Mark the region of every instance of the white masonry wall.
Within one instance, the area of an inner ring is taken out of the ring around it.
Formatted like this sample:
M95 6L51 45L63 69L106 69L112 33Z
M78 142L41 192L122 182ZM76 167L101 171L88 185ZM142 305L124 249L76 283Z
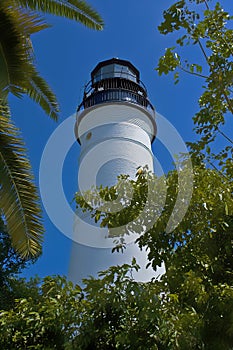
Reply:
M77 116L77 120L75 132L81 143L81 150L79 160L78 189L82 192L88 190L94 185L113 186L117 181L117 175L124 174L130 175L131 178L135 178L137 167L148 165L149 169L153 171L153 157L151 149L151 141L155 132L154 128L154 124L152 120L153 114L142 107L131 103L121 103L107 103L95 106L84 110ZM136 244L134 244L135 236L126 236L127 247L123 253L111 252L114 245L113 239L108 237L108 231L95 224L88 213L82 213L79 209L74 221L74 229L69 274L69 278L75 283L81 283L81 280L91 275L97 277L98 271L107 269L109 266L127 263L131 263L133 256L142 267L134 276L138 281L146 281L155 276L164 272L163 267L155 273L152 269L144 269L148 262L146 252L140 250Z

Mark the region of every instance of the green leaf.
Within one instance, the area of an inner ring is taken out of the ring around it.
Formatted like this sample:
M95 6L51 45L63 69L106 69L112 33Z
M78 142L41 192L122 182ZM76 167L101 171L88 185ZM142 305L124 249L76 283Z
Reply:
M65 17L69 19L77 21L92 29L103 30L103 21L99 14L89 5L85 1L75 0L20 0L16 0L18 4L28 9L32 10L39 11L46 14L52 14L58 16Z
M41 209L39 203L39 197L35 186L33 180L30 164L27 157L23 142L19 135L19 131L12 123L9 116L4 113L1 107L0 120L0 201L0 206L6 219L8 232L12 239L12 243L15 249L24 257L33 256L39 253L41 248L43 233L43 227L41 221Z

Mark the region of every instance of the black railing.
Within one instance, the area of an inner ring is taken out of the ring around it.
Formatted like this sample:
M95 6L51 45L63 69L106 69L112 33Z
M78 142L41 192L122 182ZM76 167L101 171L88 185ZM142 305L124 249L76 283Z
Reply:
M153 106L147 98L138 92L131 91L126 89L109 89L107 90L102 90L94 92L93 92L89 95L85 97L84 98L82 102L78 107L78 111L82 109L83 108L85 109L98 104L109 102L128 102L137 104L144 107L148 110L150 111L154 111L154 107Z
M139 80L135 81L130 79L132 75L128 73L124 73L125 77L121 76L109 76L109 74L101 74L102 79L100 80L96 80L94 79L90 81L85 85L84 90L84 94L88 94L94 90L98 86L103 86L107 87L108 86L111 88L116 88L123 84L123 85L128 83L129 86L133 87L133 90L138 89L144 92L145 95L147 95L147 91L145 86L141 80Z

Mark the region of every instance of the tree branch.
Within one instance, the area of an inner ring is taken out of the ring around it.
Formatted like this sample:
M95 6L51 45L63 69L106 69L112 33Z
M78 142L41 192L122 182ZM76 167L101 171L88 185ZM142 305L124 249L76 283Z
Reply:
M207 79L208 77L198 73L194 72L192 72L186 69L180 65L178 67L183 71L192 75L194 75L202 78Z
M233 144L233 140L230 138L223 132L217 127L219 126L216 127L218 132L231 143Z
M215 170L222 176L228 180L228 177L221 171L207 158L206 157L207 164L208 162L210 166Z
M223 91L222 91L226 101L229 109L232 114L233 114L233 107L230 100L229 99L227 95L225 90L223 88Z
M199 46L209 66L209 60L207 55L202 44L201 45L200 39L197 39Z

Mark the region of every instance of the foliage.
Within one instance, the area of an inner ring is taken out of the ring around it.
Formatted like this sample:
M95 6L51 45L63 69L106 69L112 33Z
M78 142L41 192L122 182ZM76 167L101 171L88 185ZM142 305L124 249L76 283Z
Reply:
M53 278L47 277L34 289L30 296L16 300L14 307L10 310L0 312L0 319L1 328L0 341L2 349L111 349L177 349L176 344L183 343L183 349L195 349L196 341L194 337L197 328L190 326L190 320L198 321L197 315L193 315L193 311L186 309L185 311L179 310L180 320L176 315L178 308L174 308L173 303L166 302L164 295L160 293L160 287L156 281L144 284L135 282L130 275L131 271L139 268L134 260L131 265L125 265L113 267L101 273L99 279L92 278L85 281L86 285L83 291L77 286L73 287L71 283L60 277Z
M23 8L28 9L46 14L50 14L67 18L73 20L77 21L90 28L98 30L102 30L104 25L103 21L101 17L86 1L80 0L59 0L61 1L53 0L15 0L16 3Z
M1 26L1 35L0 39L1 45L0 57L1 73L0 99L5 103L7 102L8 94L10 92L19 97L25 93L38 103L44 110L48 114L54 119L56 120L58 116L58 106L55 95L51 91L47 84L40 76L36 68L33 48L31 40L31 35L40 31L48 27L36 13L30 12L23 9L16 3L8 1L2 1L0 6Z
M36 0L14 0L13 2L8 0L2 0L0 7L1 29L0 63L1 73L0 100L6 101L9 91L18 96L26 93L31 98L40 105L49 116L56 120L58 116L58 106L56 98L43 78L39 74L36 68L34 51L31 40L31 35L40 31L48 27L48 25L39 13L48 13L72 19L80 22L87 26L97 29L102 29L103 22L99 15L88 5L83 1L74 0L66 1L48 0L44 1Z
M147 166L138 173L136 181L132 180L126 175L119 176L117 186L103 188L102 186L93 190L93 189L84 193L76 193L76 201L83 211L90 211L91 215L95 222L100 221L100 227L107 227L109 232L109 237L114 237L117 244L115 250L120 250L124 245L124 241L118 238L128 235L135 235L142 234L143 227L147 230L149 223L159 216L165 200L166 190L164 178L157 178L147 170Z
M1 210L0 214L4 214L7 222L7 228L12 238L12 244L23 257L27 255L35 256L40 250L43 234L43 228L41 222L41 214L38 205L39 198L32 177L30 164L25 154L25 150L24 145L17 128L13 125L8 116L1 108L0 113L1 120L0 127L0 141L1 145L0 162L0 177L1 185L0 190L1 206Z
M232 145L233 141L229 136L225 134L223 127L226 122L227 118L232 116L233 110L233 92L232 88L233 80L233 63L232 59L233 53L233 30L231 29L233 17L226 11L222 7L219 2L204 0L182 0L175 3L163 13L164 20L158 28L161 34L177 33L175 42L173 47L167 48L165 54L160 59L156 69L160 75L174 72L175 83L179 81L180 70L197 77L202 80L203 92L199 99L200 110L194 116L195 129L196 133L200 135L200 140L196 143L189 143L192 152L199 158L210 166L219 170L227 176L232 177L232 158L233 150ZM211 145L218 137L222 144L225 139L225 144L222 149L215 153ZM184 57L194 56L198 58L198 62L190 61Z
M193 118L195 125L195 131L201 136L198 142L189 144L193 157L194 162L201 162L214 169L214 171L206 169L198 175L199 179L195 186L191 205L179 228L188 234L183 244L177 246L169 261L167 270L166 279L170 290L178 296L179 303L191 304L197 312L202 314L203 328L201 334L206 349L232 349L232 290L233 286L232 273L233 264L232 255L233 246L232 241L233 224L232 205L232 140L225 132L223 127L231 116L233 111L232 81L233 30L229 28L232 18L218 2L203 0L201 1L178 1L164 12L164 21L159 27L160 33L165 34L179 32L181 36L176 39L175 46L167 50L164 56L160 58L157 69L159 75L174 71L175 83L179 81L179 72L183 71L202 80L203 92L199 100L200 109ZM202 56L195 63L184 59L184 55L193 55L197 56L197 47ZM214 152L216 148L214 140L224 148Z
M16 300L14 307L10 310L6 311L1 311L0 316L1 333L0 338L1 349L42 349L71 349L71 342L76 333L80 317L79 300L82 296L80 288L78 287L73 288L72 283L67 281L63 278L58 276L57 278L46 277L42 283L37 280L34 281L34 289L31 289L31 294L26 297Z
M9 92L20 98L24 93L43 108L45 113L49 115L52 119L57 120L59 111L58 104L55 96L46 82L40 75L37 70L35 56L31 39L32 35L48 27L44 20L39 13L47 13L75 20L93 29L102 29L103 22L99 15L85 1L73 0L66 1L48 0L12 0L1 0L0 5L0 95L0 141L1 145L0 154L0 214L6 221L8 233L12 238L12 243L15 249L24 257L31 257L36 255L41 249L43 230L41 219L41 210L37 190L34 184L31 168L23 142L17 129L11 119L8 98Z
M125 247L121 242L125 233L132 233L132 223L127 224L127 218L132 221L135 226L137 234L141 233L137 240L140 247L146 247L148 251L148 257L154 269L164 261L166 266L166 272L161 281L155 282L154 294L164 296L156 305L151 305L151 309L156 308L157 316L159 321L153 323L153 333L158 326L159 334L157 343L158 349L230 349L233 342L233 320L232 308L228 306L233 304L233 245L233 216L232 183L216 170L207 169L204 165L194 166L193 189L193 194L186 213L179 225L170 232L166 230L168 222L174 210L177 194L180 190L177 171L170 171L166 178L167 190L166 201L162 209L163 193L159 189L161 185L153 175L144 171L137 175L136 180L130 180L126 177L119 177L119 185L109 188L100 188L99 191L90 192L84 197L77 195L76 199L79 205L90 212L96 221L100 221L103 226L108 227L110 236L115 225L125 228L117 231L121 235L117 242L117 250ZM92 344L97 348L97 344L107 343L107 339L115 344L111 348L117 348L115 341L111 337L119 331L115 330L109 336L105 324L103 328L96 330L96 338ZM102 204L101 198L109 201L109 208L112 209L111 201L117 198L119 203L131 203L119 212L108 211L107 206ZM100 296L94 296L103 281L97 280L95 292L92 292L91 300L99 299L95 306L101 305ZM154 201L148 207L145 203L148 196L147 185L151 181L154 185L150 189L150 194ZM132 281L132 285L124 294L125 286L121 289L122 294L118 301L124 302L124 298L130 297L128 291L136 285ZM105 278L105 288L111 290L111 296L119 292L110 286L113 280ZM128 334L130 333L128 324L121 311L116 321L117 326L122 323L127 324ZM145 232L145 228L149 221L155 217L161 215L154 221L154 225ZM138 317L123 304L122 309L126 308L132 318L138 321ZM128 199L129 187L134 189L132 198ZM137 348L145 345L135 345L131 339L129 343ZM142 285L153 290L154 284ZM146 206L147 210L140 218L140 211L144 210ZM104 292L104 304L108 298ZM112 318L109 326L112 330ZM143 315L148 320L149 314ZM96 327L91 324L86 328ZM117 272L118 267L111 270ZM165 332L164 339L161 329ZM109 304L113 305L112 298ZM171 334L168 329L173 329ZM118 348L124 348L121 344Z
M162 350L189 349L232 349L232 305L233 299L232 290L229 286L222 284L206 289L206 284L193 272L184 274L184 281L175 292L168 287L167 279L145 283L136 282L131 276L132 270L140 268L134 259L131 265L114 266L99 274L99 278L90 278L84 281L85 285L83 292L78 286L73 287L71 283L60 277L52 278L47 276L27 297L16 300L14 307L10 310L0 312L0 319L1 328L0 343L2 349L81 349L158 349ZM178 276L173 273L173 279Z
M233 225L232 184L217 171L208 169L203 166L195 166L194 171L194 187L193 196L184 219L171 233L166 233L166 224L173 209L178 188L177 174L174 170L167 175L167 200L159 218L153 227L146 232L141 228L142 236L138 238L138 243L148 249L151 262L154 268L164 260L166 264L166 273L161 280L153 280L147 283L136 282L132 277L132 271L140 269L134 258L131 265L114 266L99 274L99 278L91 278L84 280L84 290L75 289L64 281L49 278L44 281L47 287L39 286L38 292L15 303L14 309L2 313L0 321L2 329L7 331L2 332L1 341L10 348L52 349L57 347L63 349L153 349L168 350L205 349L209 350L232 349L233 337L233 257ZM135 182L125 177L119 179L121 194L125 194L128 190L127 182L134 183L134 189L138 189L136 196L138 203L145 202L145 184L148 178L146 171L139 173ZM92 198L96 206L91 211L98 222L105 219L105 226L111 219L110 225L113 229L115 217L117 225L121 224L119 213L102 213L96 205L96 190ZM113 199L117 194L116 188L100 188L101 197L105 199ZM133 200L132 209L128 208L128 216L132 218L135 209ZM124 215L121 220L125 223ZM126 201L124 196L120 200Z
M6 233L6 228L2 220L0 218L0 309L10 309L14 304L14 300L23 296L28 295L32 292L32 285L28 283L25 290L25 284L23 280L18 277L19 273L28 266L29 262L23 259L12 247L10 238L7 232ZM31 263L35 261L33 258L30 262Z
M162 321L161 298L158 296L159 292L159 286L153 282L146 284L135 282L131 276L131 272L139 268L134 259L131 265L114 266L99 274L100 278L96 279L92 278L85 281L86 285L84 289L86 301L86 305L77 337L74 343L79 349L158 349L158 345L165 349L162 344L166 345L163 336L162 327L160 328Z

